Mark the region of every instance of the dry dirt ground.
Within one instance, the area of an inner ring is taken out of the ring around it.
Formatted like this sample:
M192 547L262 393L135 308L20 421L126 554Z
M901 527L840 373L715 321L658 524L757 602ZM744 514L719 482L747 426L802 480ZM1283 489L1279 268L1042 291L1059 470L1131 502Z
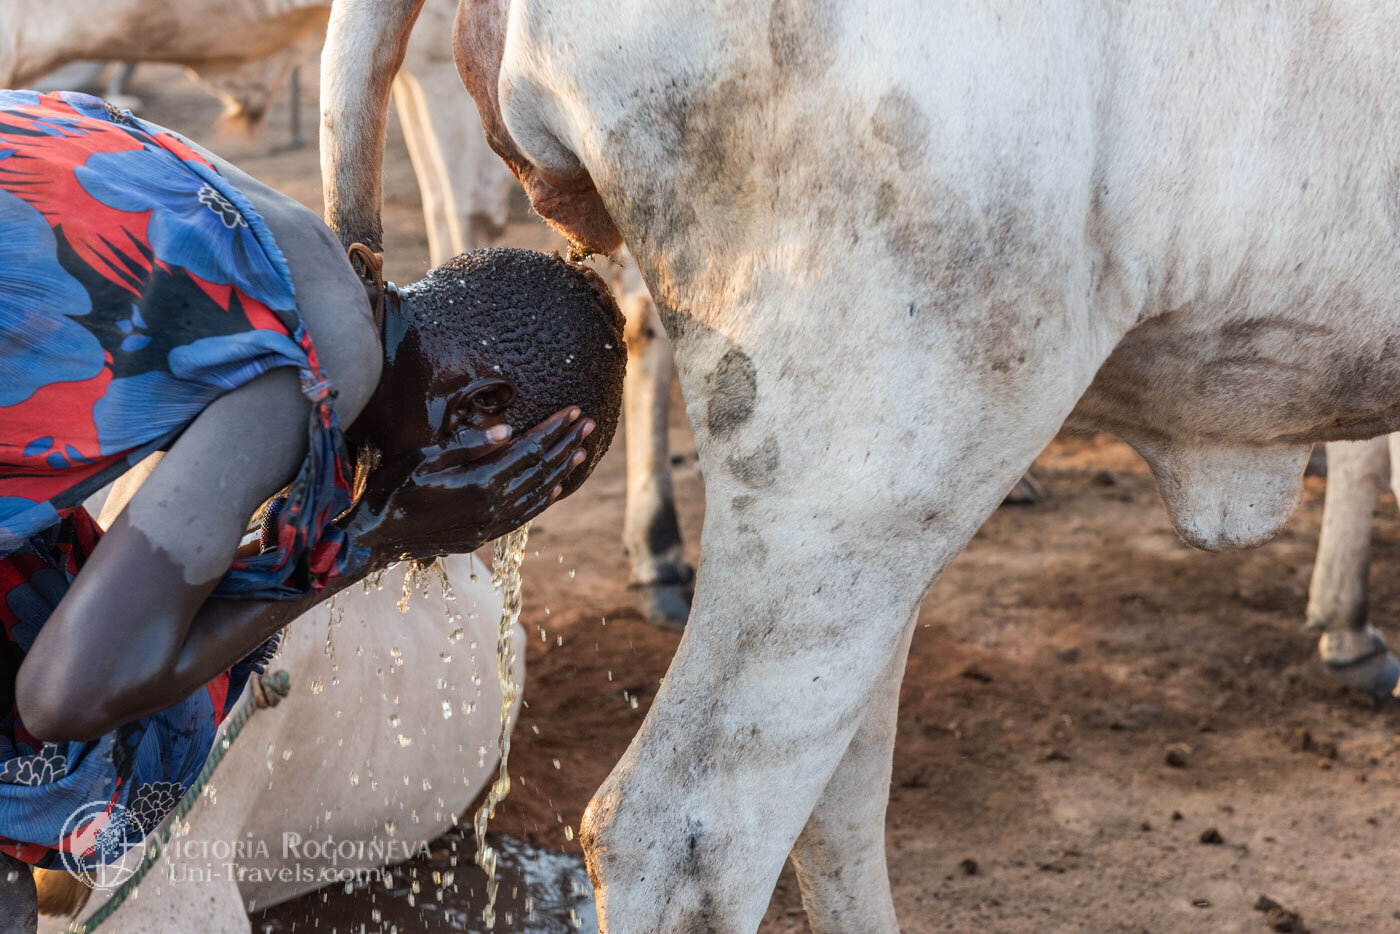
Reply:
M1308 929L1321 933L1400 931L1400 715L1349 696L1325 680L1301 624L1321 511L1322 481L1312 478L1296 518L1276 541L1252 552L1212 555L1187 549L1173 535L1143 462L1108 437L1061 437L1037 463L1054 496L1042 506L1001 508L934 588L921 612L903 692L892 787L888 820L888 858L897 907L905 932L1265 932L1272 928L1255 902L1262 893L1301 913ZM528 681L511 764L517 785L494 826L542 845L575 851L566 834L644 716L678 639L645 626L630 607L619 541L624 485L620 440L585 489L538 520L525 570ZM274 153L287 136L284 98L257 142L212 138L214 107L173 71L150 68L139 72L134 90L147 99L146 117L187 132L309 205L320 205L312 99L304 104L314 148ZM427 263L412 169L396 136L386 168L386 222L391 278L409 282ZM1400 520L1388 494L1379 506L1372 583L1373 615L1384 626L1400 613ZM699 539L704 490L679 407L672 433L682 526L692 557ZM782 877L762 929L771 933L806 930L791 870ZM317 916L319 898L302 905L300 931L337 926ZM538 228L517 224L512 235L529 245L548 244ZM354 930L370 919L338 911Z

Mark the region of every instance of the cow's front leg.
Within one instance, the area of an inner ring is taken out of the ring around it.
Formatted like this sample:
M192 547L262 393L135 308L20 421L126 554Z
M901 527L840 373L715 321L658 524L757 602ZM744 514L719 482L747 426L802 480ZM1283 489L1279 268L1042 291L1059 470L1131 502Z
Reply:
M1339 442L1327 444L1328 479L1321 536L1311 584L1307 613L1308 629L1320 629L1319 654L1331 676L1346 685L1382 697L1389 696L1400 679L1400 663L1388 649L1382 636L1368 621L1368 586L1371 521L1377 492L1385 475L1387 464L1387 438L1378 438L1362 442Z
M909 628L844 755L818 801L791 854L799 878L809 922L814 934L838 934L857 930L874 934L898 931L885 860L885 818L898 713L899 690L913 628Z
M626 267L618 287L620 305L625 315L628 365L624 391L624 425L626 434L627 480L623 543L631 564L631 587L640 613L652 624L676 630L684 627L689 613L695 571L684 559L669 460L668 427L671 387L676 372L668 342L654 304L634 266Z

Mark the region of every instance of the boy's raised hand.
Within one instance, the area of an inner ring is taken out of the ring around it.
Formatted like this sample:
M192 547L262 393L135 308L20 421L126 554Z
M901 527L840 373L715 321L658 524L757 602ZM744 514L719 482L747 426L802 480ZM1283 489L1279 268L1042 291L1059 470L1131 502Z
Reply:
M507 426L459 429L447 445L433 445L375 468L348 527L355 540L372 548L374 564L388 564L405 556L424 559L447 553L465 553L522 525L543 511L561 493L563 480L587 459L580 443L596 426L573 406L556 414L512 441Z

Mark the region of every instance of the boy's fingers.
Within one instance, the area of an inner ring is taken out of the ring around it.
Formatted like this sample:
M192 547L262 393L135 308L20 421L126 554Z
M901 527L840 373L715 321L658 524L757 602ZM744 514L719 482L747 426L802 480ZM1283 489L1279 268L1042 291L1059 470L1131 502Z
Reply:
M507 446L511 433L510 426L498 425L484 431L466 428L460 429L454 434L452 442L447 445L433 445L423 450L424 457L423 466L426 472L437 472L464 466L489 457Z
M557 413L539 424L510 444L505 455L513 465L529 467L539 463L545 456L545 452L551 450L558 441L567 435L582 413L577 407L570 407Z
M561 487L557 484L552 487L543 485L532 490L514 502L510 510L511 521L517 526L533 518L549 506L557 497L561 491Z
M577 450L557 464L539 481L539 486L546 489L551 489L559 484L578 467L586 461L586 452Z
M485 430L467 429L459 429L454 436L454 448L462 452L467 459L474 460L483 458L503 448L508 443L512 433L510 426L502 424Z
M512 480L506 490L506 497L508 501L525 490L545 482L544 478L562 476L557 472L561 470L565 472L570 468L572 458L582 452L579 446L587 432L585 428L592 423L586 419L578 423L543 456L540 461Z

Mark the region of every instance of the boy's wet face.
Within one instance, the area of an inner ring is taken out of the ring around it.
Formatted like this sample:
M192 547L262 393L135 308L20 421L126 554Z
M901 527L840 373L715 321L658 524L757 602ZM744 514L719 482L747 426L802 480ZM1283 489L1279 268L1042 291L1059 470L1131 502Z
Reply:
M408 325L407 316L390 312L385 323L385 363L380 384L359 422L386 454L395 454L436 445L449 446L455 433L464 429L482 430L505 421L505 415L516 397L516 389L511 380L501 377L487 361L462 352L459 346L436 346L431 337Z
M454 446L453 435L467 428L479 432L504 423L518 437L566 407L576 406L598 426L584 442L591 466L608 446L618 421L626 359L622 315L599 277L554 256L513 249L494 249L461 255L407 288L386 295L384 374L373 398L347 434L354 443L370 440L390 459L431 446ZM587 478L588 470L578 470L565 483L566 496Z

